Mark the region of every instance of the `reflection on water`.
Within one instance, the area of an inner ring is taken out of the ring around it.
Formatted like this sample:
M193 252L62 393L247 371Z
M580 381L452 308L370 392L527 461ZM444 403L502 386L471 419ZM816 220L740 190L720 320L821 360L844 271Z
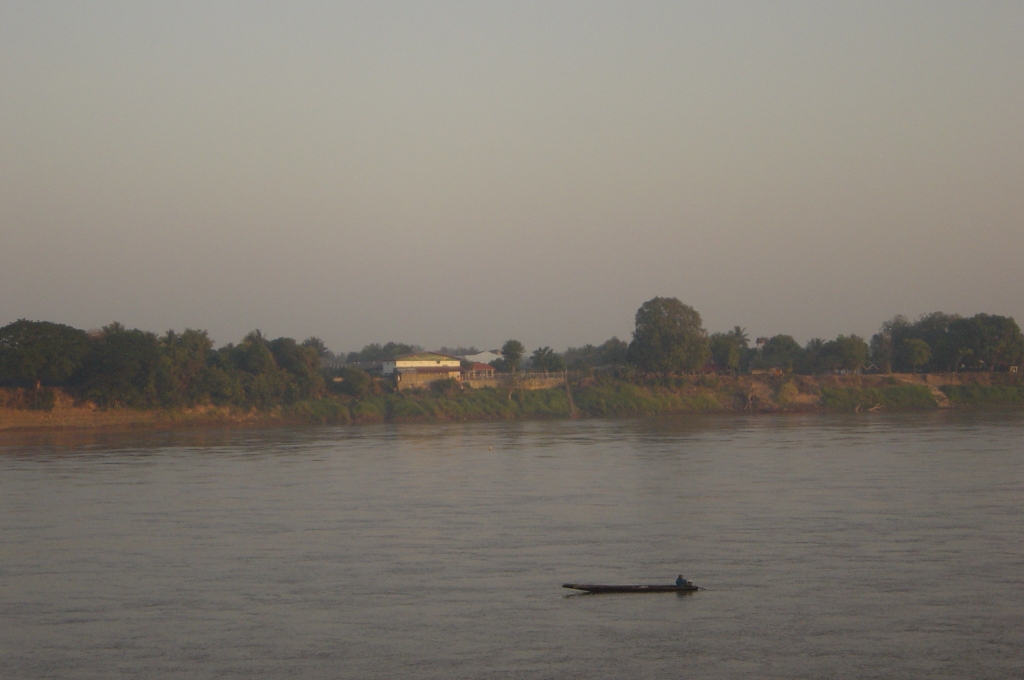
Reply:
M0 676L6 677L437 677L1021 677L1024 633L1023 413L1011 412L547 422L334 428L98 433L0 434ZM564 596L561 582L670 582L680 571L708 590L693 594Z

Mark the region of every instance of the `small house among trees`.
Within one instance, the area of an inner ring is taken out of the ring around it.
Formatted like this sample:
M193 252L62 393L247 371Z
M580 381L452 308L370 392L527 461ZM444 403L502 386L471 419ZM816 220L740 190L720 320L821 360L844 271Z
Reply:
M399 356L383 362L382 374L387 375L424 369L448 368L458 372L461 366L461 358L434 352L417 352Z
M433 352L418 352L399 356L383 362L382 375L394 375L399 389L406 389L423 386L439 380L451 379L458 380L460 376L462 361L459 357Z

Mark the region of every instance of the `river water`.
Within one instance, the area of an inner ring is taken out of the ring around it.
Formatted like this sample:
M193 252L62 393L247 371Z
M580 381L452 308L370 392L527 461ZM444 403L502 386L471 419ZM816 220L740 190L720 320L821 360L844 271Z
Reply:
M140 433L0 434L0 678L881 678L1024 678L1024 412L727 417ZM671 582L680 571L706 589L695 594L573 595L559 586L566 581L618 583Z

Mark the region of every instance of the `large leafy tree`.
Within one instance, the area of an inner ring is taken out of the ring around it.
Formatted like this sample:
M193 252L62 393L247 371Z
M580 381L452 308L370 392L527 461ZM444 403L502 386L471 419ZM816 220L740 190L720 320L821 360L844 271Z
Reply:
M926 343L931 350L930 368L942 370L955 367L965 355L957 348L949 333L950 326L962 317L938 312L923 315L913 322L909 321L906 316L898 315L883 323L880 331L871 338L870 347L871 358L877 366L887 371L908 372L916 368L911 359L906 340L917 339Z
M736 336L731 333L715 333L710 336L710 347L711 357L718 369L738 370L743 354L743 348Z
M564 370L565 363L562 357L551 348L546 346L537 349L532 353L530 363L533 368L540 371L545 371L552 372Z
M635 315L635 328L628 352L630 361L642 369L653 372L667 374L674 372L695 370L704 364L710 354L708 336L702 325L701 316L696 310L673 297L655 297L641 305Z
M241 343L235 348L237 365L243 370L254 375L260 375L274 373L277 368L277 364L269 346L269 342L259 329L257 329L247 334Z
M504 343L501 349L502 353L502 360L504 369L511 372L517 371L525 353L525 347L519 340L511 339Z
M820 338L813 338L806 343L803 352L802 361L798 371L805 374L815 374L825 372L826 355L825 348L827 342Z
M933 370L943 370L947 367L951 369L955 367L958 361L957 356L960 350L955 339L950 333L950 329L961 317L955 314L946 314L939 311L921 316L910 328L909 333L904 337L914 337L925 341L931 349L932 357L929 368ZM903 347L902 343L897 346L900 371L905 372L912 369L907 356L899 350Z
M958 358L965 361L970 368L988 370L1019 364L1024 354L1024 337L1013 318L982 313L966 319L957 319L950 324L948 345ZM958 364L953 364L954 371Z
M859 336L852 334L848 336L840 335L834 340L824 344L823 350L830 368L852 371L860 369L866 363L870 353L869 345Z
M90 345L88 336L84 331L62 324L22 319L0 328L0 380L38 389L44 384L57 385L63 383L77 373Z
M931 350L926 342L917 338L908 338L903 340L903 349L905 354L915 373L919 367L927 364L931 358Z
M207 363L212 350L212 342L206 331L187 329L180 334L170 330L161 338L159 344L162 357L157 377L157 384L161 402L167 406L175 406L185 404L193 405L203 401L209 396L207 383L208 373Z
M344 367L339 372L337 378L341 379L331 383L334 389L342 393L358 398L362 398L368 396L373 393L375 385L374 380L368 373L360 369L353 367Z
M784 334L779 334L769 338L761 348L760 355L753 363L759 368L775 368L785 371L793 371L796 367L804 364L804 351L792 336Z
M129 330L117 322L103 328L103 333L83 362L83 370L86 395L102 406L151 407L157 405L159 393L157 383L161 362L161 355L159 342L155 334L135 329Z
M320 367L320 358L315 347L300 345L290 338L278 338L270 343L270 348L278 367L290 373L298 385L292 398L306 399L320 396L324 389L324 382Z
M251 332L237 345L229 345L219 350L213 362L211 393L214 400L259 407L269 407L283 402L289 394L289 382L287 373L279 369L267 338L258 329Z
M898 315L883 323L879 332L872 336L870 343L870 352L871 358L877 366L887 372L891 372L897 362L897 351L903 340L907 338L911 324L905 316Z
M333 353L328 349L324 341L318 337L312 336L301 342L302 346L313 349L320 359L331 358L333 357Z

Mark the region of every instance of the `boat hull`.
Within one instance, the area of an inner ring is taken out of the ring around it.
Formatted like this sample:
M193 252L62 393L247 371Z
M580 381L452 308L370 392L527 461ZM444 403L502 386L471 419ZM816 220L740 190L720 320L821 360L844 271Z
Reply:
M566 583L561 587L593 593L640 593L663 592L693 592L698 590L699 586L689 585L680 586L674 585L610 585Z

